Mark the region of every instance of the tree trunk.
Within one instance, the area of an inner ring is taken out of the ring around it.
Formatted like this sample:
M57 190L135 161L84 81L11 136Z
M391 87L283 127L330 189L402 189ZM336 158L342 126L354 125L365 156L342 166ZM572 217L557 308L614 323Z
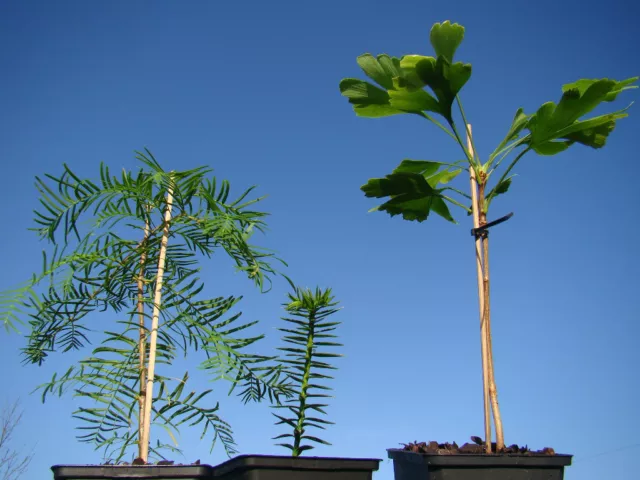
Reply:
M485 295L483 275L483 259L481 239L476 237L475 246L479 307L480 319L483 391L484 409L485 445L485 451L490 454L492 450L491 439L491 412L489 390L490 386L489 377L489 353L487 338L487 325L485 319ZM474 228L480 227L480 215L481 207L478 196L478 184L474 168L470 165L470 187L471 191L473 220ZM473 160L474 154L471 138L471 125L467 124L467 147L471 157Z
M495 374L493 358L492 345L490 303L490 287L489 264L489 249L488 232L485 231L482 237L483 255L483 278L484 300L484 317L486 325L486 337L488 357L489 383L489 393L493 414L494 423L496 431L496 451L499 452L504 449L504 437L502 421L499 406L497 389L495 379ZM481 215L481 224L487 224L486 216L483 212ZM481 202L484 198L484 187L480 192Z
M148 462L148 455L150 439L150 429L152 408L156 355L157 336L162 296L163 277L164 275L166 255L170 226L173 198L173 190L171 185L167 191L163 233L161 241L158 263L157 276L155 286L151 331L149 345L149 354L146 389L144 416L144 422L142 430L143 435L140 439L140 457L144 462Z
M145 270L144 266L147 258L146 251L143 250L140 261L140 269L137 283L138 293L138 300L137 307L139 319L139 414L139 422L138 420L139 432L138 438L139 442L138 447L139 452L138 456L142 458L142 444L140 440L144 437L145 412L146 372L146 333L144 299L144 278ZM141 245L144 249L148 240L150 228L148 219L145 220L144 236Z

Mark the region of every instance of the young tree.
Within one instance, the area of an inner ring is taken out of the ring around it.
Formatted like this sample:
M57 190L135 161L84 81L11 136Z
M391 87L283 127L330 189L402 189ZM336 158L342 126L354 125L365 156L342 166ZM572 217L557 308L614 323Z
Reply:
M545 102L534 114L525 114L522 108L518 109L506 136L483 163L475 147L459 94L472 75L472 67L469 63L454 62L454 56L464 37L465 30L461 25L446 22L433 24L429 37L436 56L408 55L398 58L385 55L362 54L357 60L363 71L377 86L359 79L347 78L340 82L340 92L348 98L357 116L373 118L402 114L411 114L435 124L460 146L464 159L451 162L404 160L391 173L382 178L370 179L361 189L367 197L390 199L372 210L386 211L390 216L401 215L405 220L423 222L432 212L455 224L449 206L461 209L473 217L479 299L485 424L485 451L491 453L491 409L496 430L496 450L504 449L504 438L495 379L491 337L489 255L488 228L508 217L489 222L488 213L494 199L508 191L512 182L514 166L529 152L547 156L558 154L575 144L601 149L619 120L627 116L627 108L587 118L583 117L605 102L612 102L624 91L634 87L637 77L621 81L606 79L583 79L563 86L559 103ZM469 172L470 194L452 186L451 182L463 171ZM455 106L459 110L461 123L455 117ZM512 154L516 154L509 163L502 164ZM462 141L465 132L467 142Z
M217 416L218 406L205 399L211 390L197 394L185 389L188 373L177 379L157 374L156 366L170 366L179 352L186 356L190 350L205 352L201 366L219 379L229 379L245 401L288 394L287 380L269 357L245 353L245 349L263 336L237 336L257 322L237 323L241 313L230 313L241 299L237 297L200 298L206 285L199 279L200 261L211 257L214 252L223 250L262 291L268 290L274 255L248 243L254 231L264 231L266 214L252 209L263 198L247 199L253 187L234 200L229 200L230 183L207 177L211 170L203 167L184 171L165 171L148 150L136 156L143 166L135 175L124 170L120 176L112 176L107 167L101 164L99 182L79 178L66 164L62 175L36 179L42 209L35 212L36 232L50 244L49 253L44 252L42 273L33 276L28 285L5 296L3 316L6 324L26 312L31 329L24 353L25 362L42 364L51 353L82 349L92 336L89 321L98 322L92 313L109 311L117 321L104 327L101 341L91 355L41 387L43 400L51 393L61 394L69 389L90 405L80 407L73 415L82 421L80 440L105 449L108 456L118 461L135 444L140 461L147 462L150 450L157 455L166 444L151 445L151 424L163 426L173 440L180 426L201 424L203 437L208 432L223 444L229 455L236 452L230 425Z
M15 429L17 428L21 421L23 412L19 407L19 402L17 401L3 409L0 419L0 478L3 480L16 480L22 477L26 473L34 454L23 455L11 446Z
M278 328L284 333L283 340L288 346L278 348L285 354L281 361L287 370L295 395L283 404L273 407L286 410L290 417L274 414L279 421L275 425L287 425L292 432L279 435L273 439L289 439L290 443L277 444L290 450L293 457L299 456L304 452L315 448L310 442L330 445L327 441L309 434L308 429L313 428L324 430L326 426L334 423L320 417L326 414L325 408L329 405L322 403L332 396L328 393L332 388L321 384L334 378L325 371L337 369L329 363L330 359L343 356L330 350L343 345L334 341L338 337L333 333L341 322L330 321L329 317L341 310L330 289L304 289L291 284L294 293L289 293L285 309L291 316L282 318L287 324L287 328Z

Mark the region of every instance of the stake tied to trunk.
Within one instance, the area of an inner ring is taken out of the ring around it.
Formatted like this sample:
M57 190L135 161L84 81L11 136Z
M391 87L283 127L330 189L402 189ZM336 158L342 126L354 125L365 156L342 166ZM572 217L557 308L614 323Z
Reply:
M433 213L452 223L457 223L449 208L460 209L472 216L478 288L485 426L485 452L491 453L491 412L496 432L496 448L498 452L504 450L504 438L496 386L491 333L489 255L488 228L506 220L510 215L491 222L487 217L492 202L510 189L513 178L512 170L526 153L531 152L546 156L558 154L576 144L598 149L604 146L617 121L627 116L627 107L613 112L584 118L601 104L614 101L622 92L636 87L638 76L621 81L606 79L582 79L563 86L559 103L545 102L535 113L527 114L519 107L506 135L484 163L480 159L459 94L472 76L472 64L453 61L455 55L464 38L465 30L461 25L447 21L433 25L429 36L435 56L409 55L399 57L365 54L358 57L357 62L365 74L373 83L356 78L345 78L340 83L340 93L348 99L358 117L375 118L404 114L410 114L436 125L460 146L462 158L446 161L404 159L391 173L381 178L373 178L360 188L367 197L388 199L370 211L383 211L392 216L401 215L404 220L423 222ZM469 174L470 190L469 194L452 184L464 170ZM512 157L508 164L502 162Z

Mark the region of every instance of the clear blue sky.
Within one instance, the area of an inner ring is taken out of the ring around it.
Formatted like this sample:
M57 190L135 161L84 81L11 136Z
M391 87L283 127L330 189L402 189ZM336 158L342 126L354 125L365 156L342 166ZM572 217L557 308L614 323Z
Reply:
M116 168L134 168L133 150L149 147L168 170L208 164L237 190L255 183L268 198L263 207L272 213L269 233L260 243L276 249L290 263L289 274L304 286L331 286L343 305L341 335L345 346L330 412L336 426L325 433L334 446L315 449L318 455L386 458L386 449L412 440L464 441L483 432L476 288L470 220L462 215L456 227L436 217L421 225L366 211L374 205L358 189L369 178L386 174L403 158L456 161L460 154L448 137L417 118L357 119L338 90L339 79L361 75L354 58L361 53L431 54L427 33L434 22L450 19L466 26L467 36L457 58L473 63L474 75L462 93L481 156L486 156L502 138L518 106L530 113L545 101L558 99L561 85L584 77L621 79L640 74L638 6L622 0L607 1L605 10L592 1L484 2L353 1L287 2L9 1L0 2L0 160L3 170L0 290L11 287L39 268L41 245L28 229L37 199L32 177L45 172L57 173L65 161L83 175L94 176L101 160ZM494 203L494 217L514 210L515 216L492 234L493 321L497 378L507 441L576 454L567 480L637 479L640 377L640 310L638 197L640 111L635 105L601 152L578 146L554 158L525 156L508 197ZM50 464L100 462L101 456L75 440L72 396L41 404L29 391L78 357L56 357L43 368L20 365L21 338L0 333L1 403L20 397L27 412L16 442L35 449L36 457L27 478L48 478ZM224 262L209 265L211 294L245 293L244 315L262 320L259 329L269 336L260 349L267 354L278 342L277 327L287 285L280 281L270 294L259 295ZM287 454L269 439L279 433L266 406L243 407L237 399L226 397L226 385L214 384L223 417L232 424L242 453ZM181 439L187 461L219 462L225 457L218 448L211 456L198 431L184 431ZM392 479L392 465L385 458L376 479ZM611 454L612 468L599 453L630 447ZM619 104L639 99L636 91L626 94ZM196 388L209 385L194 371Z

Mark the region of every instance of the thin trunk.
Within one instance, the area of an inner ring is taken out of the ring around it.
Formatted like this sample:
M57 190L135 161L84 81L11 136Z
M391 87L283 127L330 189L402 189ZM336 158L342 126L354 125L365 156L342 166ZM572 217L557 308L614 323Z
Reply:
M166 200L166 208L164 218L164 226L159 255L156 283L155 285L151 332L149 344L149 354L145 403L143 432L143 436L140 440L140 457L144 462L148 462L148 455L150 439L150 429L152 408L156 355L157 336L162 296L163 277L164 275L166 254L169 234L173 199L173 191L171 185L168 189Z
M478 292L480 319L482 371L483 387L484 413L485 441L485 448L487 453L491 453L491 414L489 390L489 355L487 329L487 323L485 320L485 293L483 277L483 268L482 245L481 240L478 236L475 241ZM474 168L470 166L470 187L471 191L473 220L474 228L480 227L480 207L478 195L478 184ZM474 153L471 138L471 125L467 125L468 136L467 137L467 146L472 158L474 157Z
M146 379L146 332L144 310L144 278L145 270L144 266L147 258L146 251L143 250L140 260L140 270L137 284L138 292L138 299L137 308L139 319L139 415L139 422L138 420L139 431L138 440L142 439L144 430ZM140 246L145 247L149 236L150 228L148 218L145 222L144 236ZM139 452L138 456L141 457L143 453L140 441L139 446Z
M313 357L314 338L315 328L315 311L310 313L311 318L309 324L310 324L305 353L305 362L299 397L298 411L299 411L298 421L294 430L294 448L292 452L292 456L296 457L300 455L300 445L304 431L304 425L306 418L305 412L306 410L307 392L309 387Z
M504 449L504 437L502 421L499 406L497 389L495 379L495 373L493 360L491 326L490 303L490 286L489 263L489 247L488 234L486 231L482 238L484 271L483 272L484 296L484 317L486 322L489 375L489 392L493 414L494 423L496 431L496 451L499 452ZM486 225L486 215L483 213L481 217L481 222ZM485 197L482 189L480 193L481 200Z

